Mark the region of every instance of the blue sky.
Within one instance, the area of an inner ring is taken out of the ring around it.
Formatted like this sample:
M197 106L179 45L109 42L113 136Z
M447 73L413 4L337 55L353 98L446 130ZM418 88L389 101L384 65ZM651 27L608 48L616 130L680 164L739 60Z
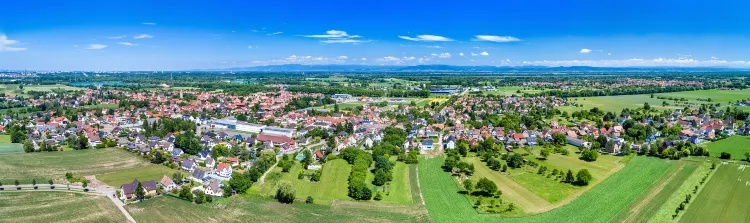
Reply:
M434 64L514 66L532 65L553 66L711 66L750 67L750 0L708 1L687 0L644 1L544 1L530 0L470 1L369 1L363 2L317 1L77 1L73 3L27 0L0 3L0 69L87 70L168 70L254 66L274 64L344 64L399 65Z

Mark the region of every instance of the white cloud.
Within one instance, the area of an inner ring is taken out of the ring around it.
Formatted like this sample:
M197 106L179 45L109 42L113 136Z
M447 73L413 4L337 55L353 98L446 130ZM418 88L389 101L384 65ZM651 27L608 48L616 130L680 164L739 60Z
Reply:
M153 36L148 34L142 34L135 36L132 38L137 39L152 38L153 38Z
M472 40L475 41L482 41L501 42L512 42L521 41L521 40L515 37L509 36L503 36L483 35L477 35L475 36L476 38Z
M128 42L118 42L118 44L119 44L127 46L137 46L137 44L135 44Z
M326 43L351 43L355 44L359 43L370 42L370 40L360 40L355 38L360 38L363 36L355 35L349 35L347 32L338 30L328 30L326 34L310 35L301 35L304 37L326 39L319 42Z
M156 25L156 23L150 22L144 22L141 24L146 25Z
M471 56L477 56L480 55L473 52L471 52Z
M581 49L580 52L582 54L587 54L591 52L592 52L592 50L584 48L585 49Z
M608 56L612 55L610 54L612 53L608 53Z
M367 58L361 58L362 61L367 61Z
M268 35L278 35L284 33L282 32L276 32L267 34Z
M337 59L341 60L345 60L348 59L348 56L338 56Z
M443 59L447 58L450 58L451 56L451 54L449 53L442 53L437 56L440 58L445 58Z
M109 39L121 39L126 37L128 36L115 36L111 37L106 37Z
M0 34L0 52L8 52L23 51L27 49L28 48L11 47L10 45L18 44L20 42L16 40L12 40L8 39L6 35L2 34Z
M396 57L390 56L386 56L377 60L382 61L400 61L400 59Z
M718 58L713 56L711 56L711 60L718 60Z
M405 57L407 56L403 57L403 60L407 61L411 61L416 59L416 58L412 56L410 57Z
M107 47L107 45L99 44L91 44L87 45L85 49L96 50L103 49Z
M459 53L460 56L464 56L464 53L460 52L462 53Z
M489 56L489 53L485 51L486 52L481 52L480 55L485 56Z
M419 35L415 37L402 36L398 36L399 38L407 40L416 41L434 42L438 42L455 41L452 39L441 36L431 35Z

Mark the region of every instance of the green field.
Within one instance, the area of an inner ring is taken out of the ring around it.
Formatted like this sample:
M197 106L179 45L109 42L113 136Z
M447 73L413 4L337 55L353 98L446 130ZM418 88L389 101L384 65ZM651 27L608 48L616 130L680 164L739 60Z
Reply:
M506 218L496 215L477 214L466 198L459 193L459 189L450 176L441 169L444 157L434 158L421 158L419 165L419 175L421 187L428 211L433 221L438 222L569 222L611 222L623 210L627 207L648 188L660 179L669 168L677 162L639 156L633 158L628 165L570 203L561 207L542 214L517 218Z
M59 191L52 192L50 191L7 191L5 192L0 192L0 222L126 222L126 218L114 204L107 197L95 195L87 195L82 193Z
M735 102L738 100L750 98L750 89L742 90L705 90L665 93L653 94L656 96L652 99L649 94L593 97L584 97L570 98L568 102L576 102L584 107L565 106L558 108L562 111L572 112L582 110L588 110L594 107L597 107L605 111L620 112L625 108L632 109L642 107L644 103L648 102L651 107L661 110L670 109L681 109L685 107L685 104L676 105L673 100L667 100L657 99L658 96L677 98L685 98L690 103L695 104L690 107L697 107L698 105L708 103L712 104L721 103L724 107L730 102ZM707 99L712 98L712 102L698 101L698 99ZM661 106L664 101L670 104L669 106ZM739 107L744 110L750 110L748 107Z
M158 182L164 175L169 176L178 171L169 168L162 165L152 165L148 166L109 173L100 175L96 175L97 180L101 181L109 185L114 187L118 187L124 184L133 182L134 179L141 181L153 180ZM187 173L182 174L187 176Z
M750 152L750 136L740 136L736 135L725 139L713 142L706 144L709 151L712 156L717 157L723 152L727 152L731 154L731 158L735 160L745 160L746 158L744 154L746 152Z
M19 143L11 143L10 135L0 135L0 155L25 153L24 152L23 147L23 145Z
M694 192L695 186L699 185L701 180L713 171L710 167L712 162L708 162L704 159L695 161L691 160L687 162L697 163L698 166L694 172L688 177L682 183L661 206L655 212L648 222L656 223L663 222L674 221L672 216L675 212L675 209L684 201L687 194L694 194L691 196L695 196ZM685 158L682 162L686 162Z
M748 200L750 200L750 170L745 169L746 165L728 164L721 164L705 187L692 201L689 205L684 215L680 218L680 222L746 222L750 221L750 213L748 210Z
M508 200L525 212L530 213L536 213L544 211L551 204L527 188L519 184L503 174L501 172L492 170L485 165L478 157L471 157L466 160L474 164L475 168L475 173L471 178L474 182L478 182L478 180L485 177L491 180L497 184L499 189L504 192L502 198Z
M208 205L197 205L173 198L163 197L158 197L146 201L126 206L132 217L139 223L156 222L154 223L172 222L179 218L181 222L194 222L198 223L215 222L333 222L430 222L424 210L420 210L412 205L402 205L380 206L371 203L349 202L332 204L334 206L295 203L291 205L278 203L274 200L267 200L252 198L237 197L230 201L224 209L218 209Z
M397 162L393 169L393 180L387 184L388 186L387 192L383 192L383 198L382 202L398 204L410 204L414 202L412 198L409 166L402 162ZM382 188L379 189L382 191Z
M636 202L632 203L628 209L620 214L617 218L617 222L646 222L653 218L660 209L685 182L690 177L691 177L700 164L698 162L686 161L682 161L673 166L663 177L636 200ZM681 196L684 200L684 194L678 194L677 197Z
M56 84L58 85L24 85L24 93L26 93L30 91L46 91L61 90L72 91L85 90L86 88L75 87Z
M351 167L345 160L339 159L327 162L324 166L320 182L311 182L306 178L301 180L297 178L299 172L302 168L301 164L295 163L292 169L287 173L282 173L281 168L277 167L269 174L278 173L281 175L279 179L274 179L268 178L264 185L253 185L250 192L264 197L269 197L275 193L276 189L276 184L281 180L285 180L290 182L296 191L297 197L303 199L308 196L312 196L317 204L331 205L334 200L353 200L347 196L348 188L348 177Z
M134 155L120 149L112 148L104 149L93 149L73 151L57 152L42 152L23 154L18 154L0 155L0 179L5 184L11 184L14 180L18 180L24 183L28 183L35 179L42 182L52 179L56 182L63 182L67 171L79 176L83 176L110 173L147 166L152 164Z

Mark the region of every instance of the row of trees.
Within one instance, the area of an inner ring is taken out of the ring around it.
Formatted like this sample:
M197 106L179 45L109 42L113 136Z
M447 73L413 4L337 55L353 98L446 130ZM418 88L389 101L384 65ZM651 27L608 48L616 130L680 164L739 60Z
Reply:
M353 165L349 178L348 195L349 196L357 200L370 200L372 197L372 191L368 188L366 183L367 171L373 161L371 155L362 150L354 148L346 148L341 151L341 155L343 159L347 160L347 162Z

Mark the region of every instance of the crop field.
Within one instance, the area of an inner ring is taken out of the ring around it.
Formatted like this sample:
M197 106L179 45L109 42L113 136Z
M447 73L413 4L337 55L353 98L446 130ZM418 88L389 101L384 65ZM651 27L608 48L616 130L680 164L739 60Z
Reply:
M174 170L162 165L152 165L148 166L104 174L96 176L97 180L101 181L109 185L114 187L118 187L124 184L133 182L134 179L141 181L153 180L157 182L162 179L164 175L171 177L173 173L177 172L177 170ZM183 175L188 175L188 173L184 173Z
M723 152L727 152L731 154L731 158L735 160L742 160L746 159L744 152L750 152L750 136L741 136L737 135L725 139L713 142L706 144L709 151L712 156L717 157Z
M23 147L23 145L19 143L11 143L10 135L0 135L0 155L25 153L24 152Z
M670 197L656 210L650 210L654 212L652 216L648 221L653 223L673 221L672 215L675 213L675 209L684 201L687 194L692 194L693 198L695 198L694 190L695 186L699 185L701 180L713 171L710 167L712 162L707 162L705 159L701 160L688 160L684 159L680 162L690 162L697 166L691 175L685 179L679 187L673 190Z
M309 196L313 196L315 204L331 205L334 200L353 200L347 196L348 188L348 177L352 167L344 160L338 159L327 162L324 166L320 182L311 182L306 178L301 180L297 178L299 172L302 168L301 164L295 163L290 171L286 173L282 173L281 168L277 167L272 171L282 175L278 180L270 179L265 182L264 185L254 185L250 188L253 193L263 197L268 197L276 193L276 184L281 180L285 180L290 182L296 191L296 197L303 199Z
M663 177L636 200L636 202L632 203L628 209L620 214L617 218L617 222L648 222L672 196L695 171L698 167L700 163L688 161L681 161L670 169ZM684 200L684 194L679 194L678 197L682 196Z
M208 205L196 205L179 199L164 197L159 197L131 205L125 206L131 215L137 222L144 223L153 222L157 223L174 221L174 219L181 219L181 222L194 222L198 223L215 222L235 222L239 221L254 222L430 222L424 211L412 205L388 206L369 205L373 203L348 202L331 206L324 205L295 203L291 205L278 203L274 200L238 197L230 201L224 209L218 209Z
M85 90L86 88L75 87L56 84L58 85L24 85L23 89L24 93L28 93L30 91L44 91L63 90L70 91Z
M575 102L583 107L564 106L557 109L570 113L574 111L589 110L596 107L604 111L615 112L620 113L625 108L633 109L643 107L644 103L649 103L650 106L659 110L672 109L681 109L686 106L673 106L674 102L667 100L662 100L655 97L651 99L649 94L643 94L641 95L628 95L612 96L590 97L584 97L570 98L568 102ZM663 101L667 101L671 106L662 106Z
M40 191L19 192L13 191L0 192L0 222L119 222L126 222L126 218L112 202L109 198L103 196L82 194L83 193L58 191L60 192Z
M704 99L711 98L713 103L722 102L731 102L733 103L737 101L750 98L750 89L736 90L727 90L714 89L710 90L687 91L681 92L661 93L656 95L660 96L664 96L676 98L684 98L691 101L694 101L698 99Z
M135 155L119 149L113 148L108 148L104 149L93 149L73 151L57 152L42 152L23 154L18 154L0 155L0 179L5 184L9 184L18 179L22 183L29 183L34 179L45 183L48 179L52 179L56 182L63 182L66 172L70 172L76 175L81 176L93 175L117 172L130 169L145 167L151 164Z
M680 222L746 222L750 221L750 212L748 212L748 200L750 200L750 170L745 169L747 166L743 164L721 164L700 193L692 201L689 205L684 215L680 218Z
M428 211L434 222L609 222L615 219L619 213L625 209L648 188L658 181L675 162L638 156L629 161L628 165L570 203L561 207L542 214L516 218L510 218L493 215L476 214L468 200L460 195L458 186L453 182L452 177L442 171L441 167L444 157L420 159L419 168L420 183Z

